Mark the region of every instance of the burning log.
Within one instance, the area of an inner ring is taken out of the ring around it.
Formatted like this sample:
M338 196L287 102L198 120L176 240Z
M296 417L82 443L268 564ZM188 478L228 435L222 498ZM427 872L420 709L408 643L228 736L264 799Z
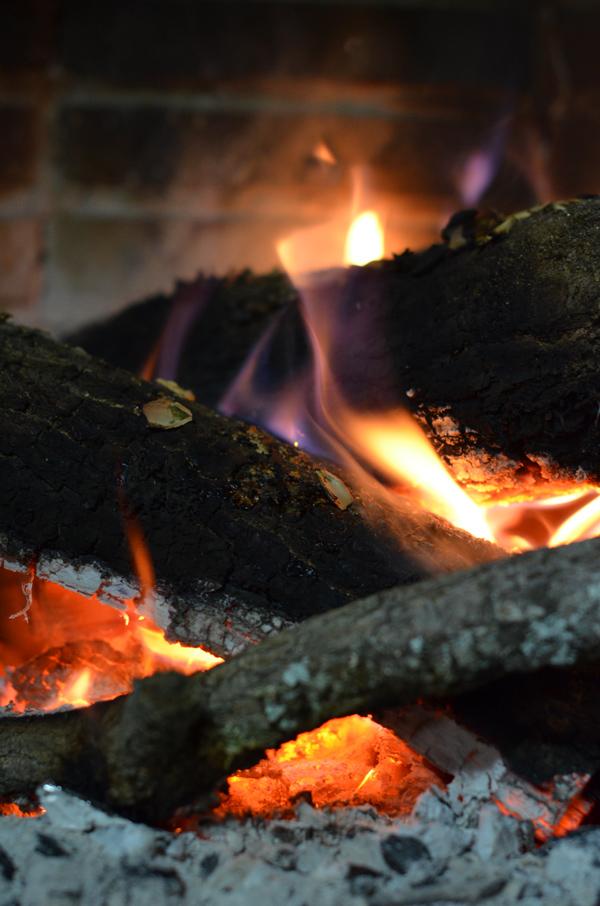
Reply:
M244 272L232 278L224 279L207 278L202 274L189 283L180 282L171 296L159 295L134 304L105 321L85 327L67 337L67 341L116 366L130 370L147 378L158 377L177 380L182 386L192 388L201 403L215 408L243 365L246 358L273 317L295 298L296 294L291 285L280 273L258 276Z
M8 569L32 568L38 576L120 607L140 592L131 563L131 547L145 592L151 593L147 549L157 577L150 608L159 623L182 642L206 646L216 653L230 653L270 631L380 589L500 556L499 550L396 498L393 505L367 487L350 486L299 451L278 442L257 429L226 418L171 393L36 332L4 323L0 324L0 500L0 553ZM32 584L25 581L22 611L25 615ZM150 427L158 421L165 427L183 425L172 430ZM149 402L162 399L150 412Z
M208 673L186 677L164 673L139 682L132 695L71 712L40 717L4 718L0 735L0 798L32 791L40 782L51 780L98 799L123 813L149 821L167 818L176 807L197 800L233 770L254 761L261 752L332 717L415 701L419 698L447 698L503 676L533 671L546 665L561 666L590 663L600 658L598 559L600 541L594 540L552 550L541 550L457 574L383 592L322 615L266 641Z
M599 429L600 379L595 356L599 337L596 231L600 222L600 199L591 198L546 206L505 219L476 217L472 213L454 218L445 232L446 242L417 255L408 252L389 261L327 275L318 287L300 287L302 313L326 344L329 374L351 410L370 413L405 406L417 416L433 443L463 485L488 498L526 492L565 479L600 483ZM264 424L265 373L269 374L269 411L278 392L303 371L311 352L297 297L288 304L261 350L251 393L234 388L226 400L226 411ZM220 369L219 361L229 337L227 319L232 306L225 304L222 324L213 312L205 326L200 316L182 360L180 379L214 406L232 376L232 362ZM282 276L278 285L276 278L245 278L231 287L220 285L222 303L234 292L239 317L251 323L254 300L264 292L265 304L254 323L262 324L269 301L276 312L290 297L289 281ZM112 326L79 335L78 341L97 354L111 356ZM211 393L201 395L209 372ZM206 335L214 341L214 351L207 350ZM189 363L193 348L198 374ZM117 362L127 366L126 355Z

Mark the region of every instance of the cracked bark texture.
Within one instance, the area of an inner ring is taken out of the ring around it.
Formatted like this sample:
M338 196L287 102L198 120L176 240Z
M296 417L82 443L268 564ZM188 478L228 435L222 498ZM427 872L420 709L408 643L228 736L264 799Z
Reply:
M190 644L204 644L219 653L229 653L275 629L380 589L500 556L499 550L398 499L394 506L365 487L355 491L353 504L342 512L327 495L316 471L317 464L304 454L251 427L189 402L194 420L176 430L152 430L141 410L142 404L163 394L163 390L40 333L6 323L0 324L0 553L8 567L35 562L38 575L114 603L138 594L122 517L135 518L147 543L157 578L157 599L167 613L157 614L173 635Z
M589 198L543 208L522 219L513 219L498 231L493 225L456 252L446 244L332 275L330 286L321 286L318 299L319 315L334 325L328 364L348 399L356 408L371 411L405 405L417 415L436 447L462 483L486 496L502 488L507 493L549 480L578 478L600 482L600 370L597 351L600 344L600 199ZM263 323L268 311L284 310L262 354L253 404L303 371L309 352L297 297L286 304L291 292L286 277L251 278L247 275L231 289L222 285L219 294L223 322L215 305L204 326L200 315L185 347L179 379L213 405L231 380L232 369L225 366L219 378L219 346L228 342L231 313L237 309L239 318ZM79 341L99 355L111 355L113 326L96 335L93 328ZM234 413L251 421L260 420L260 407L245 407L243 399ZM126 328L115 320L113 330L126 329L131 340L135 335L133 317ZM209 397L203 397L207 371L211 372ZM249 353L257 331L247 333ZM264 293L265 307L256 309L258 297ZM214 350L207 349L206 335L214 339Z
M513 673L527 673L545 666L585 665L600 659L600 582L597 568L600 540L593 540L553 550L540 550L464 572L382 592L311 619L268 640L206 674L187 677L164 673L139 682L130 696L72 713L26 718L4 717L0 734L0 797L32 791L41 781L53 780L86 795L93 795L124 814L148 821L166 819L178 805L188 804L211 791L228 773L257 759L264 750L336 716L413 702L418 699L444 699Z

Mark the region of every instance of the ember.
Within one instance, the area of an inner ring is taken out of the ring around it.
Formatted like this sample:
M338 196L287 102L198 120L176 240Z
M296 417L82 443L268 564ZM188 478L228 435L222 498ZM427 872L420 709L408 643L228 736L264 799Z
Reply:
M135 601L130 601L127 611L119 611L103 603L96 597L87 598L49 581L35 580L27 618L7 619L20 608L23 594L21 575L0 568L0 597L5 628L0 643L0 705L18 713L29 711L51 711L65 706L84 707L95 701L113 698L131 690L134 680L163 670L175 670L187 674L210 668L223 660L200 648L190 647L168 641L161 630L150 618L138 614Z
M299 800L307 796L316 808L362 805L368 803L389 815L409 814L421 793L432 786L443 786L440 776L390 730L384 728L368 717L353 716L331 720L316 730L301 734L294 740L286 743L276 750L268 750L265 758L252 768L239 772L228 778L228 790L217 811L218 816L233 815L240 817L247 815L267 817L291 813Z

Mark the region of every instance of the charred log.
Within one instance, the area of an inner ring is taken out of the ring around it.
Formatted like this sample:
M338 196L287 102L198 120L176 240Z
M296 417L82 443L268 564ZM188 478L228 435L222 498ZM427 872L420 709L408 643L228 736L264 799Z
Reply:
M181 641L208 646L216 653L229 653L285 625L380 589L500 556L500 550L398 500L394 507L365 488L352 490L340 509L328 494L317 462L257 430L186 401L192 420L173 431L150 427L141 407L163 394L163 390L34 331L0 323L0 553L9 569L35 565L37 575L118 605L138 594L126 529L135 523L147 545L156 571L158 618Z
M215 408L273 316L283 309L296 296L289 282L279 273L256 277L245 271L234 278L218 280L201 275L190 283L181 283L170 296L162 295L147 299L102 322L85 327L66 338L67 342L80 347L114 365L148 377L161 377L177 380L182 386L192 388L199 402Z
M584 669L568 669L546 668L530 676L519 674L501 679L461 696L453 702L453 712L459 721L496 746L514 771L532 782L540 784L551 780L555 775L577 772L594 774L600 766L600 721L598 713L598 691L600 676L597 667Z
M510 674L531 672L548 665L580 665L600 661L599 585L596 571L600 542L595 540L552 550L541 550L450 576L390 590L317 617L267 640L207 674L185 677L166 673L139 682L131 696L78 711L51 716L3 719L0 737L0 797L29 792L40 782L52 779L86 795L94 795L115 809L145 820L166 818L177 807L208 793L226 774L255 760L265 749L336 716L413 702L418 698L445 699Z
M482 492L524 490L529 484L562 478L600 481L600 372L597 353L600 337L597 233L600 227L600 199L593 198L548 206L501 221L468 215L454 219L446 233L447 242L416 255L409 252L387 261L333 275L330 284L319 285L317 304L335 326L329 364L350 405L370 411L403 405L411 409L426 428L435 445L463 484ZM231 409L253 423L262 416L254 404L265 394L264 374L271 393L304 368L310 352L296 298L279 319L263 352L252 406L238 399ZM186 348L179 374L180 382L203 394L208 372L216 376L220 365L198 337L209 335L216 345L228 343L228 324L220 323L216 307L205 325L201 316ZM225 321L232 315L229 293L234 292L242 320L260 295L273 300L275 311L290 294L289 282L282 277L248 279L219 290ZM112 340L100 344L92 329L78 340L87 348L106 356ZM234 370L227 365L209 385L223 391ZM213 405L220 395L213 391L199 397ZM253 341L257 332L252 328L237 342ZM127 354L117 362L127 366ZM192 348L196 364L190 369Z

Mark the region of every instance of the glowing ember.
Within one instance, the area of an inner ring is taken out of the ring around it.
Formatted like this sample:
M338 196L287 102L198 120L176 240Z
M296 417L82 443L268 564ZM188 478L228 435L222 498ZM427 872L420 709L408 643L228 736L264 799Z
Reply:
M23 807L15 802L0 802L0 816L10 817L31 818L35 818L39 817L45 813L45 809L40 806Z
M228 791L217 811L218 815L250 815L267 817L291 812L297 799L307 798L318 808L370 803L389 815L409 814L419 795L433 785L442 786L440 778L427 763L392 732L366 717L353 716L329 721L316 730L299 735L295 740L285 743L278 750L268 750L264 759L251 769L238 772L228 779Z
M27 710L49 711L64 707L81 707L131 691L134 680L165 670L175 670L186 674L209 669L223 660L203 649L170 642L150 617L140 614L134 601L128 602L128 611L118 611L102 603L95 597L88 598L50 582L38 580L34 583L28 619L7 620L8 616L21 604L23 596L21 575L0 569L0 616L3 630L0 640L0 704L19 714ZM153 588L147 585L143 601L147 605ZM149 579L151 567L148 563L141 575ZM144 557L140 546L137 556Z
M331 166L335 166L337 162L335 157L329 146L325 142L320 140L313 150L312 155L315 159L324 164Z
M530 814L517 795L514 796L514 801L503 801L499 799L494 799L495 804L501 812L519 820L530 820L533 826L536 841L541 844L553 837L562 837L577 829L585 820L592 809L594 803L581 792L576 792L564 809L559 819L553 823L549 817L549 813L545 814L542 807L538 814ZM553 791L551 786L544 794L550 803L553 797ZM581 775L580 785L582 789L589 779L589 775Z

